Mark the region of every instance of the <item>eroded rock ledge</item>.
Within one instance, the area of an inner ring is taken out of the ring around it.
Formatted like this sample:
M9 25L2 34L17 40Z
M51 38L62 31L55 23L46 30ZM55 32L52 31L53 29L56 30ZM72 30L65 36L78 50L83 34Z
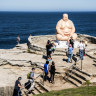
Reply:
M12 96L13 89L14 87L14 83L16 79L20 76L24 77L23 78L22 83L24 84L27 80L26 76L29 71L30 73L31 68L35 66L37 69L36 68L37 75L43 72L42 71L43 67L46 60L45 58L44 60L44 56L46 56L46 50L45 48L47 40L54 40L56 39L55 35L45 35L43 36L33 36L32 39L32 44L30 45L30 49L28 49L27 44L21 44L16 46L15 48L11 49L0 49L0 77L3 77L1 78L0 79L0 96ZM85 57L85 63L84 61L83 71L88 72L91 76L93 75L95 76L96 74L94 73L96 70L95 66L96 62L95 63L96 55L96 37L94 37L87 35L78 34L78 39L76 40L80 41L81 39L83 40L87 40L88 42L88 46L86 48L86 54L90 57ZM65 60L67 59L65 49L63 48L59 49L58 47L53 55L53 61L55 61L57 69L56 72L59 73L60 76L63 76L66 70L66 68L68 68L73 64L69 63L69 65ZM74 53L76 53L78 50L79 49L74 49ZM80 62L79 61L77 66L81 67L80 66ZM96 79L92 78L92 82L94 82L94 80ZM74 87L70 85L70 87L71 88L73 88ZM51 86L53 89L55 88ZM66 86L68 85L66 84L65 84ZM60 83L59 85L61 86ZM69 88L69 87L65 87L68 88Z

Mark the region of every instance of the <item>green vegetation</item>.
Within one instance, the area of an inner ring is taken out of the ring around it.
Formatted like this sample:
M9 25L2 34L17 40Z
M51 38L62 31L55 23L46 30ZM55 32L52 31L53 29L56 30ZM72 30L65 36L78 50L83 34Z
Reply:
M86 84L89 88L90 83L91 84L89 80L86 80Z
M89 89L86 85L86 87L75 88L62 90L60 91L52 91L47 93L35 95L36 96L96 96L96 86L89 86Z
M27 49L27 52L30 53L31 53L30 49Z

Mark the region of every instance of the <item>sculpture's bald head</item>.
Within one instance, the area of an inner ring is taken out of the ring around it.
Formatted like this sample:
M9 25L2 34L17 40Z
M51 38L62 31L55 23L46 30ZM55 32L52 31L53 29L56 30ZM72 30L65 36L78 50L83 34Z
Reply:
M63 19L65 22L68 21L68 14L63 14Z

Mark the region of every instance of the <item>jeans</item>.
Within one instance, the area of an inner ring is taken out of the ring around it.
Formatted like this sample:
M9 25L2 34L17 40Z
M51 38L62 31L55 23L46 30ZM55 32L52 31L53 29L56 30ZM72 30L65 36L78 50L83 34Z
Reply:
M35 84L33 79L30 79L31 87L30 86L29 91L34 90Z
M51 73L51 77L50 77L52 84L54 82L54 78L55 72L53 73Z
M44 80L46 81L47 79L47 75L49 74L45 72Z
M83 60L84 52L84 50L79 50L80 58L82 60Z
M22 93L20 89L14 89L14 91L13 96L23 96L21 95Z
M72 54L68 54L68 61L67 61L68 63L70 58L71 60L71 64L72 62Z
M28 89L29 91L34 90L35 85L34 81L33 84L31 81L31 87Z

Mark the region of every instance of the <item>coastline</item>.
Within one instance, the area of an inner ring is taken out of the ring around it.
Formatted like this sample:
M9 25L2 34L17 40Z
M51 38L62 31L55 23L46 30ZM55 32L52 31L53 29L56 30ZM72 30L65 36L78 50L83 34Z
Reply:
M83 37L82 39L85 37L91 40L92 43L92 40L94 44L95 42L96 37L94 36L89 35L85 34L83 34L77 33L77 34L79 37L80 39L80 36ZM39 35L33 36L34 38L37 37L46 37L55 36L55 34L51 35ZM13 48L5 48L6 51L8 49L13 49L15 47L17 46L15 46ZM1 48L0 50L3 50L4 48ZM22 44L27 44L25 43L19 43ZM53 38L56 40L56 37Z

